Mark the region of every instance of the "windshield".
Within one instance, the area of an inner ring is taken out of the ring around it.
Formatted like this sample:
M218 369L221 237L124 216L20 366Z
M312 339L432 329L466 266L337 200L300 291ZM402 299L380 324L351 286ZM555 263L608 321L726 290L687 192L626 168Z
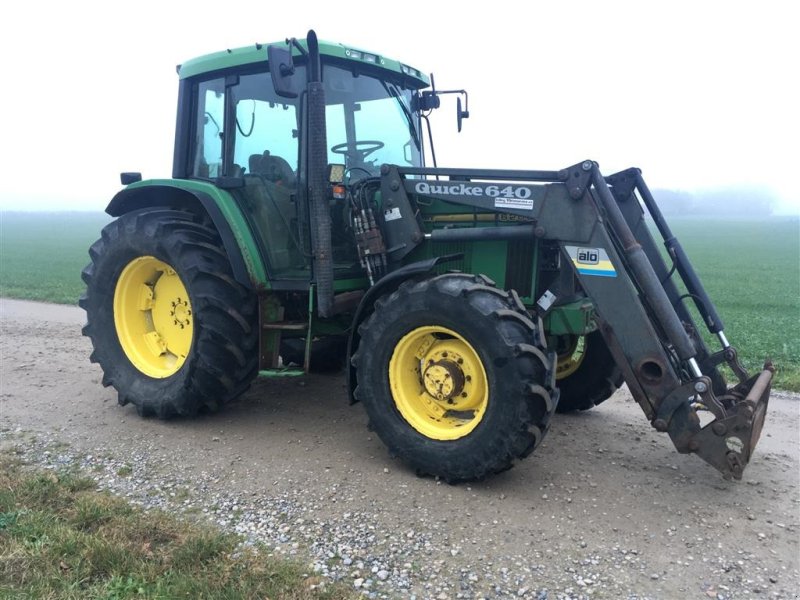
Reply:
M367 175L378 175L381 164L387 163L402 166L422 166L421 149L417 122L410 109L413 91L394 84L326 64L323 77L326 91L326 111L328 154L328 162L347 165L349 179L358 179Z

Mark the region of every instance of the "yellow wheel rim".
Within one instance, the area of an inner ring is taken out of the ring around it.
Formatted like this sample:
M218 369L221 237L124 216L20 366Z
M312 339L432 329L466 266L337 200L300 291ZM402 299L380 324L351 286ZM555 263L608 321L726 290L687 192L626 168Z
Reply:
M116 284L113 307L116 330L123 351L134 366L145 374L154 378L164 378L175 374L183 365L192 345L194 316L186 288L174 269L166 263L151 256L143 256L133 260L123 270Z
M576 372L584 360L586 348L585 341L585 336L576 336L568 349L564 352L558 355L556 371L556 379L558 380L566 378Z
M458 333L440 326L424 326L416 329L405 335L396 345L389 364L389 382L395 405L402 416L417 432L429 438L437 440L454 440L466 436L476 428L484 416L488 403L488 382L483 364L474 348Z

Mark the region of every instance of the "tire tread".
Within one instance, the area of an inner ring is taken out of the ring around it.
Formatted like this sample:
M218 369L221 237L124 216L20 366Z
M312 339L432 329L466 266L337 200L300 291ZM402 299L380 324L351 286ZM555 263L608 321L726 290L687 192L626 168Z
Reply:
M134 404L140 416L166 419L176 415L192 416L202 409L213 410L239 396L247 389L257 373L257 332L253 326L257 321L257 302L254 293L235 280L229 261L216 231L192 213L156 207L143 209L124 215L103 228L99 239L89 249L90 262L82 272L82 278L88 287L79 304L87 312L87 323L81 331L92 340L93 350L89 360L99 363L104 372L102 384L116 387L120 405ZM180 371L162 380L153 379L138 371L127 359L118 342L111 307L116 277L98 277L99 272L118 274L126 264L115 264L123 252L151 253L177 270L190 295L195 316L195 336L190 354Z

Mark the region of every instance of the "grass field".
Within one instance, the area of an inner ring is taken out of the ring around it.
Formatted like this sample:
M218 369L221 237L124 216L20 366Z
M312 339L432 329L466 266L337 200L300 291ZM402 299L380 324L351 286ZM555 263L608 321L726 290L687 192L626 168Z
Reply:
M687 251L724 320L728 338L739 350L748 369L759 369L765 357L771 357L779 369L775 386L800 392L800 220L794 216L749 222L744 220L670 219L671 226ZM87 249L109 218L101 213L0 213L0 296L75 304L83 289L79 273L88 261Z
M102 227L112 219L103 213L74 212L54 213L31 213L1 212L0 217L0 296L69 304L76 304L84 286L79 274L88 261L88 247L98 238Z
M751 372L760 368L766 356L771 358L778 369L774 386L800 392L800 221L796 216L751 222L742 220L709 220L671 219L670 225L688 253L724 323L726 336L737 349L744 364Z
M203 525L189 523L159 511L145 512L122 499L96 490L95 481L76 472L25 469L13 455L4 452L0 456L0 597L8 599L46 598L67 600L94 599L112 600L198 598L222 598L233 600L268 598L291 600L342 600L353 596L342 584L320 585L321 579L305 573L302 565L270 557L268 552L239 546L240 538Z

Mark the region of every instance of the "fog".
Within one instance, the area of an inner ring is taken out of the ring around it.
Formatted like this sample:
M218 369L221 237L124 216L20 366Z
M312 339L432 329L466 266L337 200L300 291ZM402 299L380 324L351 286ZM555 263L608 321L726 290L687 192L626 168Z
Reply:
M356 1L345 3L290 3L241 1L224 5L202 1L155 2L148 0L125 6L80 1L23 3L4 15L0 37L5 79L0 101L4 135L0 150L0 210L102 210L120 186L118 172L138 170L147 178L170 175L177 89L175 65L191 57L227 48L302 36L314 27L320 38L366 48L435 74L440 89L467 88L471 115L460 135L456 132L454 99L446 98L433 120L439 166L556 169L590 158L598 161L604 174L638 165L652 189L679 190L697 196L728 193L743 199L768 197L773 212L800 213L800 194L795 183L800 97L794 75L800 50L792 5L786 2L568 2L496 3L479 7L462 2L385 5Z

